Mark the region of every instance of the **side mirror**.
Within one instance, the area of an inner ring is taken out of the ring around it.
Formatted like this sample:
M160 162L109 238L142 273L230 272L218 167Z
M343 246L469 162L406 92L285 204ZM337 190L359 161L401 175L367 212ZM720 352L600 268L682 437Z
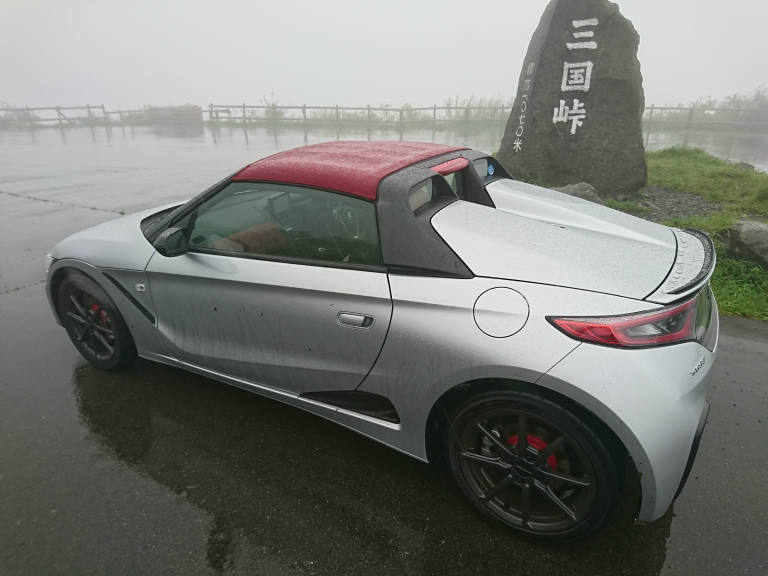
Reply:
M182 255L188 252L188 246L184 229L176 227L170 227L162 232L156 239L153 245L160 254L167 257L173 257Z

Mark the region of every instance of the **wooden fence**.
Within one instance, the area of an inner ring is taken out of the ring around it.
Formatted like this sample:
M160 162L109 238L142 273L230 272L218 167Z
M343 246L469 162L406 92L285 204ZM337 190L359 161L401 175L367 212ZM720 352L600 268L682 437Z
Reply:
M22 127L33 128L50 126L62 128L77 126L104 126L176 124L203 124L202 108L192 105L165 107L148 107L141 109L107 110L104 105L93 105L87 104L82 106L23 107L0 107L0 128L13 128Z
M44 126L57 126L61 127L75 125L104 125L109 119L109 114L103 105L91 105L87 104L83 106L24 107L0 107L0 127L10 127L25 126L29 127Z
M505 122L510 110L510 106L443 106L417 107L405 106L401 107L379 106L352 107L332 106L283 106L275 104L261 105L249 105L244 103L236 105L210 104L207 111L209 121L216 123L229 123L244 124L270 122L278 122L308 124L387 124L391 125L416 124L424 125L451 122L496 123Z
M717 129L744 129L750 131L768 131L768 109L744 109L736 108L730 109L707 107L658 107L653 105L645 108L643 115L643 122L645 126L653 126L657 128L668 127L672 129L700 130Z
M323 125L392 128L449 128L453 125L504 125L511 109L509 105L489 106L447 106L411 107L370 106L358 107L263 104L255 105L243 104L209 104L207 109L192 105L159 108L151 107L133 110L108 110L102 105L37 107L0 107L0 128L22 128L88 126L128 126L173 124L222 126L289 125L310 127ZM648 129L701 130L721 129L768 132L768 109L730 109L695 107L663 107L651 106L644 109L643 121Z

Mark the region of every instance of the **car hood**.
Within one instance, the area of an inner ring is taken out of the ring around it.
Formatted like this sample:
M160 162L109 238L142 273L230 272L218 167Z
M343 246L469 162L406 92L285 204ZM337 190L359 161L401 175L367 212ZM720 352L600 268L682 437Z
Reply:
M141 228L141 223L145 218L179 204L175 203L150 209L112 220L74 234L59 242L50 253L54 259L77 259L98 267L138 270L143 270L155 250L151 243L144 237Z
M489 184L487 189L496 209L461 201L453 202L432 218L432 226L476 275L563 286L642 299L653 293L666 278L675 260L677 242L672 229L637 218L597 204L555 191L515 181L504 179Z

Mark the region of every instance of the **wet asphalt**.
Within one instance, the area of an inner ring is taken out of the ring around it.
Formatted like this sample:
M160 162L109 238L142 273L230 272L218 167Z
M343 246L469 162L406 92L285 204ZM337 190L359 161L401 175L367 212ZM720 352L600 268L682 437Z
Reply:
M549 575L768 574L768 323L723 317L709 421L688 485L671 510L660 521L640 527L632 522L637 493L628 487L607 528L585 541L545 546L489 525L469 507L441 465L425 465L312 415L183 371L142 361L123 374L104 373L85 363L54 321L44 295L43 256L55 242L74 231L116 217L120 211L179 197L180 191L159 192L147 186L146 193L125 198L99 193L94 183L124 186L112 170L107 181L94 173L82 182L56 188L51 179L4 178L0 174L0 575L61 574L545 574Z

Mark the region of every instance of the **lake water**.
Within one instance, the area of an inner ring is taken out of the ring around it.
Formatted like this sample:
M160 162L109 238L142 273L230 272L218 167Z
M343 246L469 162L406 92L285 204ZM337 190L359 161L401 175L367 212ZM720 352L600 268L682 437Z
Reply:
M200 128L191 133L177 130L160 131L149 127L134 128L113 128L109 133L104 129L75 128L62 131L51 129L32 131L0 131L0 192L19 194L68 205L129 212L160 203L188 198L224 176L257 159L288 148L331 140L399 140L424 141L466 146L490 152L497 151L504 129L460 132L421 130L407 131L402 135L396 131L351 131L253 128L245 131L236 127L216 129ZM686 143L727 159L748 162L768 172L768 135L693 132L687 137L681 133L658 133L646 135L646 148L657 149Z
M749 163L764 172L768 172L768 134L750 133L707 132L696 131L687 135L682 132L656 132L644 134L646 150L657 150L675 146L689 146L703 149L712 155L732 161Z

